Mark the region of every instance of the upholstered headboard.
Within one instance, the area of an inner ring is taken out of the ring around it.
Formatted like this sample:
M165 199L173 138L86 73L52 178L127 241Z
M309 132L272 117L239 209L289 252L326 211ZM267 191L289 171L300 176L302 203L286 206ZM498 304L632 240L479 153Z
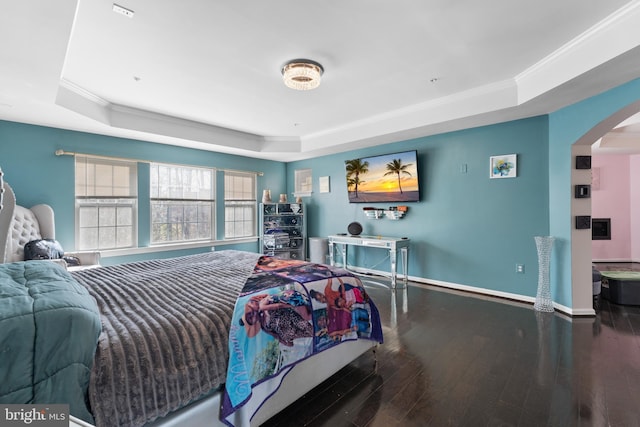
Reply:
M55 230L54 213L50 206L42 204L34 206L30 209L17 205L15 195L9 185L5 181L4 186L4 204L3 208L0 212L0 263L24 261L24 245L30 241L44 238L55 239Z

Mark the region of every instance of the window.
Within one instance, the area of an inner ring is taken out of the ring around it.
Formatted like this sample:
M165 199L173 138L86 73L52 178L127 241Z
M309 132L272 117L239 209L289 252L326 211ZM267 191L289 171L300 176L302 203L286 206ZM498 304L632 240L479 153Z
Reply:
M251 237L256 235L256 175L253 173L233 172L225 171L225 239L239 238L244 237Z
M97 158L77 155L75 159L76 231L78 249L85 250L127 248L136 246L137 208L137 163L112 159Z
M151 238L151 244L208 240L214 239L213 231L214 209L215 200L214 183L215 173L214 169L151 163L150 168Z

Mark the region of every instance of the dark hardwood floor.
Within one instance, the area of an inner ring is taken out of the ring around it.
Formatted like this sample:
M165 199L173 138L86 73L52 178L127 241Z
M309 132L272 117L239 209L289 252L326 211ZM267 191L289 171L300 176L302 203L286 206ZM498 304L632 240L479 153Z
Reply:
M406 292L399 291L395 301L390 290L378 287L367 288L379 308L383 322L385 341L374 354L367 353L305 396L296 404L270 420L265 426L359 426L621 426L640 426L640 307L614 305L604 300L597 317L571 319L559 313L538 313L529 305L439 289L409 286ZM408 306L403 311L403 300Z

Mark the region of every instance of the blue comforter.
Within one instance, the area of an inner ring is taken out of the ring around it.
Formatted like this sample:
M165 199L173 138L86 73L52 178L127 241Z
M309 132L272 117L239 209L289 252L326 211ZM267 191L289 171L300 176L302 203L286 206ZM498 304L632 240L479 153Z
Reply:
M69 403L71 414L88 421L93 420L88 406L87 391L91 369L101 328L100 315L94 299L60 266L50 261L28 261L0 265L0 403L30 404L47 403Z

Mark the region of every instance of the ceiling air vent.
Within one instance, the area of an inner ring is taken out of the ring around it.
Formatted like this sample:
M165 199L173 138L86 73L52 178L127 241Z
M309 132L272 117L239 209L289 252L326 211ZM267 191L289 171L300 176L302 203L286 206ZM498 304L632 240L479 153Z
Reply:
M114 3L113 6L112 10L115 12L125 16L131 18L134 16L134 11L123 7Z

